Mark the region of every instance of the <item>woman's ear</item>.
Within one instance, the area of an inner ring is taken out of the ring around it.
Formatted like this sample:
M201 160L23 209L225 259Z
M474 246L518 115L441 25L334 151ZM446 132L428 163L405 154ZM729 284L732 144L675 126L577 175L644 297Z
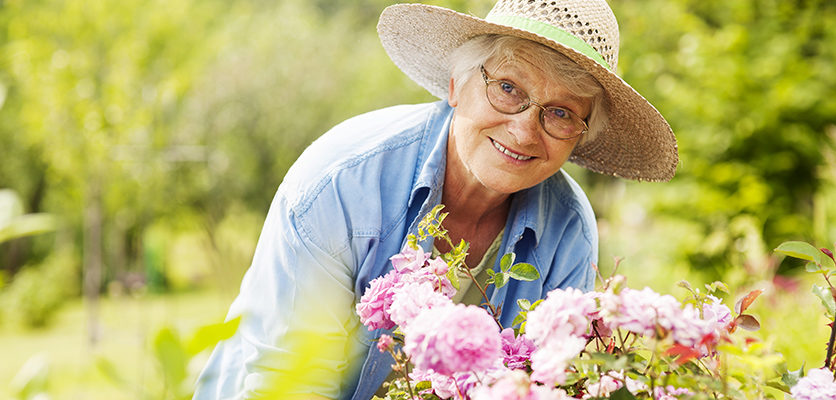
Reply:
M452 107L456 107L458 102L458 94L455 89L455 84L454 79L455 78L451 77L449 82L448 95L448 104Z

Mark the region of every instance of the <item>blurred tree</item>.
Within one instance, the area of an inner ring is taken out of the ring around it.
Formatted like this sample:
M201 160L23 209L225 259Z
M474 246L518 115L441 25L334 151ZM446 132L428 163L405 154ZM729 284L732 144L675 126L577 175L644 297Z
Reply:
M104 0L90 3L80 0L7 0L0 8L0 184L17 190L30 212L50 212L65 221L85 260L88 296L94 298L108 280L151 274L162 290L166 286L167 250L181 230L200 229L210 252L227 252L230 234L217 235L218 225L242 215L263 215L288 167L310 142L341 120L362 112L398 103L432 101L432 97L396 69L381 48L374 28L380 11L394 1L265 0ZM672 124L679 139L682 162L675 180L666 185L629 184L581 172L602 220L618 213L612 192L643 193L653 211L699 231L670 246L672 255L702 267L727 268L748 243L766 243L766 249L788 238L806 238L836 223L809 223L814 212L833 221L832 192L823 193L823 178L833 176L819 151L834 145L826 132L836 119L834 60L836 5L826 1L741 0L737 2L684 0L612 0L612 6L621 23L622 46L620 65L625 79L654 103ZM12 271L34 259L43 260L50 246L38 247L34 241L0 246L4 269ZM492 0L437 0L430 3L484 16L493 4ZM247 267L227 264L238 257L209 257L217 271ZM148 234L150 225L161 229Z
M202 148L171 133L169 121L179 113L178 108L200 70L217 55L213 51L219 40L212 29L222 18L222 2L103 1L95 2L54 0L37 2L6 1L0 13L6 39L1 49L3 77L7 87L2 117L3 137L12 144L2 158L33 162L4 166L2 176L14 183L34 181L36 186L21 184L19 188L30 203L64 217L81 237L84 272L84 292L94 309L107 263L120 270L128 258L137 256L136 250L122 245L150 219L175 210L189 199L173 189L189 181L192 167L178 162L203 160ZM23 159L10 151L22 150Z
M744 236L735 233L735 216L747 216L753 227L770 249L788 238L813 239L812 217L817 192L822 191L822 149L833 149L836 144L827 132L836 122L836 76L832 72L836 66L836 3L829 1L788 2L777 0L710 1L696 0L623 0L613 2L613 8L621 23L622 47L620 63L625 79L652 101L670 121L678 138L681 162L677 175L671 184L654 188L656 211L700 224L704 237L684 254L695 267L727 269L737 253L747 248Z

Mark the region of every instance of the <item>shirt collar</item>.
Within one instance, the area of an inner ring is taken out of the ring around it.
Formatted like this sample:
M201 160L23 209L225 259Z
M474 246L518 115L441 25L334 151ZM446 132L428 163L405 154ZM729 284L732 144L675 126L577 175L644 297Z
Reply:
M440 193L443 183L446 164L446 152L449 129L454 109L448 105L444 99L435 103L427 122L422 139L419 157L421 161L415 171L412 190L409 200L410 208L416 200L423 202L429 199L440 198Z

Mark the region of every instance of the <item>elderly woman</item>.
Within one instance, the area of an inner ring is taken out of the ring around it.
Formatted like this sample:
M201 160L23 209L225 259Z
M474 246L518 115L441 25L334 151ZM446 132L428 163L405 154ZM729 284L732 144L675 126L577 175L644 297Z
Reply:
M391 358L369 345L383 332L368 332L359 322L353 308L371 280L391 270L390 257L399 252L423 215L442 202L450 216L443 222L453 239L471 243L466 263L478 272L497 267L499 255L510 252L539 269L540 279L530 282L515 281L487 294L494 305L502 304L501 322L508 327L517 312L516 299L537 300L554 288L592 289L598 242L594 215L583 191L560 167L568 160L594 171L637 180L669 180L675 172L677 157L675 138L661 114L614 73L619 43L616 20L604 0L588 1L500 0L484 20L442 8L416 4L387 7L379 21L379 35L391 59L412 79L443 100L432 104L395 106L346 120L315 141L289 170L272 204L250 268L228 318L242 317L238 333L215 349L199 381L195 399L256 397L277 390L307 398L370 399L390 372ZM478 304L478 296L462 292L456 300ZM437 250L447 251L445 242L437 241Z

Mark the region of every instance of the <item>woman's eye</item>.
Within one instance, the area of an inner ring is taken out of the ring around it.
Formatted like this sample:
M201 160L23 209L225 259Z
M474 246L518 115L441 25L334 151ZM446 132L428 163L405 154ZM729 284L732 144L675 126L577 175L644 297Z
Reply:
M569 114L567 110L562 108L556 107L552 108L549 108L549 113L555 117L562 119L569 118Z
M504 92L509 94L513 93L515 89L514 85L511 84L507 82L500 82L500 86L503 91Z

